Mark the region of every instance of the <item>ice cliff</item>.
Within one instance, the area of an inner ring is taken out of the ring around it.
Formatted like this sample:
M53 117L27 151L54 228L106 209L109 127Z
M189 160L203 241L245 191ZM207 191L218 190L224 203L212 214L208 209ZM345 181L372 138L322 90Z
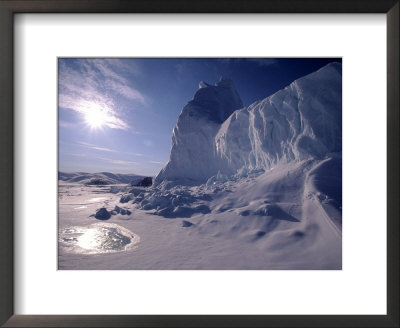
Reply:
M200 82L199 88L194 97L182 110L172 134L172 147L169 161L155 179L155 186L164 180L179 180L183 182L204 181L215 174L215 170L220 166L219 159L216 153L215 142L215 138L222 124L234 111L243 107L242 102L235 88L233 81L222 77L219 82L214 85L210 85L204 82Z
M173 132L171 153L169 161L155 179L155 186L164 181L178 181L183 184L196 182L203 183L213 176L222 175L230 176L240 171L263 170L271 169L279 164L311 158L321 159L330 153L341 152L342 138L342 80L341 63L331 63L317 71L293 82L287 87L264 99L244 108L232 81L223 78L214 86L200 81L199 89L192 100L183 108Z

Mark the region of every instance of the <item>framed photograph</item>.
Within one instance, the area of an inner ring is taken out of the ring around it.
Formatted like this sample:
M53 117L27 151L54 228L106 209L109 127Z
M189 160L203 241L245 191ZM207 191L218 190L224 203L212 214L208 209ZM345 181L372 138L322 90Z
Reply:
M95 1L80 3L65 1L1 1L2 122L2 203L4 211L1 221L1 323L5 326L251 326L282 327L313 326L398 326L398 200L399 108L398 95L399 1L305 2L290 0L278 3L267 2L194 3L146 1Z

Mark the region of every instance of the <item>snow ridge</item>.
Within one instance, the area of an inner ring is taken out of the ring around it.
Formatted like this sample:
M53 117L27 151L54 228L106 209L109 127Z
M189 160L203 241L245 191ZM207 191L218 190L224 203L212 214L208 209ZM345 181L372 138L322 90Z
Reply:
M295 81L286 88L263 100L255 103L246 108L234 112L222 125L215 138L216 152L225 165L219 168L221 172L230 175L244 167L250 169L269 169L281 163L286 163L296 160L312 159L323 159L327 154L341 151L341 107L341 63L332 63L322 68L318 71Z

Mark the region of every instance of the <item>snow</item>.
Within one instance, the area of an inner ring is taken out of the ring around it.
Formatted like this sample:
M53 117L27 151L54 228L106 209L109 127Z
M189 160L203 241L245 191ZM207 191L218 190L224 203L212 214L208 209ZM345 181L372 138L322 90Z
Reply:
M74 173L58 172L58 179L65 182L86 184L89 185L104 185L126 183L137 183L145 177L139 175L133 174L115 174L107 172L95 173L76 172Z
M111 213L113 215L119 214L124 215L130 215L131 213L132 212L127 209L123 208L122 208L116 205Z
M295 81L288 87L267 98L248 107L234 112L222 125L215 138L216 146L216 153L223 159L224 163L221 167L222 173L233 174L243 168L253 169L257 168L269 169L281 163L286 163L296 160L301 160L309 158L322 158L329 153L341 151L341 63L331 63L318 71Z
M225 78L221 78L220 81L213 86L203 82L191 101L183 108L172 134L172 148L169 161L156 178L154 184L157 185L166 179L171 181L179 179L181 184L185 179L187 184L199 181L204 182L210 177L217 173L218 159L214 155L215 143L214 139L222 122L226 120L233 111L243 107L242 102L236 90L232 80Z
M281 163L310 158L324 158L327 154L341 151L341 63L331 63L317 71L295 81L289 86L273 95L244 108L232 80L223 78L214 86L201 82L200 87L193 99L183 108L173 132L170 160L156 178L155 186L166 180L187 184L204 183L218 172L231 176L244 168L251 169L269 169Z
M106 254L100 259L89 254L66 252L61 247L59 255L59 269L266 269L341 269L341 224L330 216L324 207L317 196L315 181L320 178L318 168L333 159L327 159L323 161L309 160L278 167L274 170L234 181L229 180L210 187L204 185L196 186L176 186L170 191L149 190L145 198L151 195L149 203L144 204L131 202L124 205L131 211L131 215L114 215L107 221L129 230L140 238L140 242L136 244L136 248L116 253ZM86 226L93 224L97 220L90 216L97 208L105 206L110 211L116 206L120 207L118 194L108 193L97 186L87 186L63 185L60 190L68 191L70 196L60 199L60 229L81 225ZM101 191L105 193L100 196L108 196L100 203L87 202L91 195ZM86 208L71 210L72 203L86 204Z
M214 86L201 82L193 100L183 108L173 133L170 160L157 177L152 187L132 187L128 184L104 185L83 185L76 182L59 181L59 226L61 235L67 228L79 226L88 227L98 221L92 215L102 208L112 215L107 221L137 236L134 247L111 252L103 252L99 257L66 247L59 247L59 269L316 269L341 269L342 265L341 97L341 65L333 62L316 72L295 81L290 86L244 109L231 80L223 78Z

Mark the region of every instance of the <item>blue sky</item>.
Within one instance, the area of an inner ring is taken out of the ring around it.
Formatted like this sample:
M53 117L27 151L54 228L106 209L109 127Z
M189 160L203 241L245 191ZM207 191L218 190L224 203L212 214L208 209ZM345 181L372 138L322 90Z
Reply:
M202 80L211 84L216 83L221 76L232 78L245 106L270 95L286 86L296 79L312 72L333 61L342 61L338 58L289 59L257 58L148 58L144 59L126 58L60 58L58 62L59 100L59 170L66 172L95 172L134 173L144 175L156 175L169 159L172 130L183 107L193 96Z

